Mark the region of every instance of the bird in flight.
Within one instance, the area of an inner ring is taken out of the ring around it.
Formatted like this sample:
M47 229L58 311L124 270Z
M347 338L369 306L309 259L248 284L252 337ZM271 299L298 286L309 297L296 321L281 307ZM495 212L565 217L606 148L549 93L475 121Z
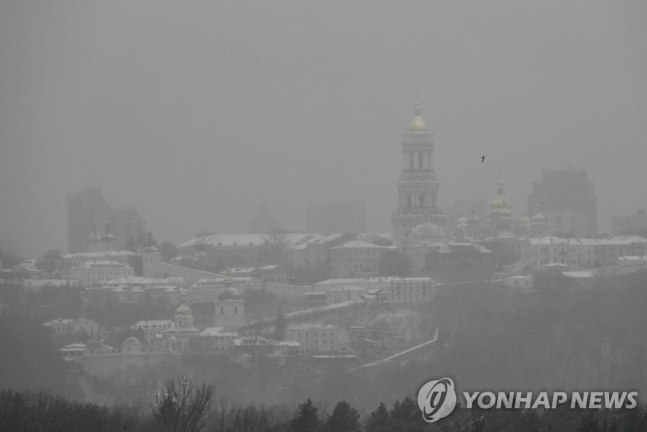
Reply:
M485 159L485 156L481 156L481 160L482 158L481 162L483 163Z

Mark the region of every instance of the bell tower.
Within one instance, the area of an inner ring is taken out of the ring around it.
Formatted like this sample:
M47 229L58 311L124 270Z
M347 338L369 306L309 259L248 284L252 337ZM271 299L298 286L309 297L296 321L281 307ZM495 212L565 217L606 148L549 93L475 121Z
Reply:
M421 111L419 103L417 101L414 108L414 117L405 130L402 140L402 170L400 178L397 183L398 197L398 206L392 217L392 223L394 238L401 239L414 227L425 222L430 222L439 226L444 227L445 218L438 206L438 195L440 183L437 179L433 166L433 158L434 144L433 135L428 130L420 115Z

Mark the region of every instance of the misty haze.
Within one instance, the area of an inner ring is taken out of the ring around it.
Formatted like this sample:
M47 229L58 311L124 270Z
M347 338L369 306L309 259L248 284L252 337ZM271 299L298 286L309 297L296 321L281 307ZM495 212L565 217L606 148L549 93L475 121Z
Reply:
M2 2L0 12L0 430L25 431L521 431L647 431L647 60L647 3L635 1L449 2L267 2L79 1Z

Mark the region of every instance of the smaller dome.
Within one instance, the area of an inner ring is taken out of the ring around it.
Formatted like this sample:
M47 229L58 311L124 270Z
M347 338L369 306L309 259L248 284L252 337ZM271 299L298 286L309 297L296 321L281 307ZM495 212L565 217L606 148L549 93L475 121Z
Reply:
M154 246L147 246L144 250L145 253L158 252L158 249Z
M510 202L503 195L499 195L493 199L489 207L493 210L499 210L507 208L510 206Z
M128 344L129 345L140 345L141 343L137 337L131 336L125 340L124 345Z
M187 315L187 316L192 314L192 310L184 303L182 303L176 310L176 315Z
M535 213L531 219L532 223L543 223L545 222L545 218L539 213Z
M530 217L529 219L527 215L524 215L520 222L520 226L526 227L530 225L531 223Z
M458 219L457 224L458 227L463 227L467 226L468 222L468 219L464 216L462 216L462 217Z
M115 239L114 235L107 233L102 238L102 240L107 241L114 241Z
M201 251L197 253L196 252L195 257L199 259L201 258L205 258L207 257L207 253L203 251Z

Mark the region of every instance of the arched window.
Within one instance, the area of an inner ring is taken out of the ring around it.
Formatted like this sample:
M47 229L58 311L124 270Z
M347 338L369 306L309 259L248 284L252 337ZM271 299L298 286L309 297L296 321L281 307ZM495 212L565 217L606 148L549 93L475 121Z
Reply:
M422 170L424 165L423 162L423 153L421 153L423 152L419 153L419 169Z
M220 314L223 315L224 313L224 307L222 306L220 306Z
M234 314L237 314L238 313L238 309L236 305L234 308Z
M421 193L419 197L420 205L421 208L424 208L426 203L425 202L425 194L423 193Z
M407 206L409 209L412 205L412 198L411 194L407 194Z
M412 153L410 153L410 169L414 169L414 154Z

